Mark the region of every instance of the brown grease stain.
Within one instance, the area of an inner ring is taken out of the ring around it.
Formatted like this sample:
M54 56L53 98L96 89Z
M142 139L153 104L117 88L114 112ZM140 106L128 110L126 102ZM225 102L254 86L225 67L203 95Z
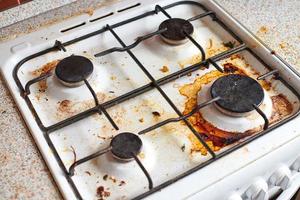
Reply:
M260 131L263 128L259 127L242 133L234 133L226 131L220 129L215 127L204 119L200 113L201 112L196 113L188 119L189 121L198 132L203 135L208 145L212 150L217 151L221 148ZM193 110L197 104L197 96L203 85L205 85L223 76L230 74L238 74L249 75L243 70L231 63L223 64L225 74L215 70L211 71L200 77L197 77L193 83L187 84L183 86L179 89L180 94L186 97L187 99L183 113L183 114L187 114ZM273 113L270 122L274 123L280 120L291 113L293 109L292 104L288 101L284 95L280 94L279 95L271 97L273 104ZM193 134L191 134L188 136L192 144L191 152L199 152L203 155L207 155L207 151L206 149ZM265 90L270 90L271 86L270 82L264 81L260 81L260 83Z
M53 61L52 61L48 63L47 63L39 68L33 71L32 74L33 75L36 77L41 76L53 71L59 62L61 60L55 60ZM48 87L47 84L46 80L41 80L43 81L38 82L39 90L41 93L45 92Z

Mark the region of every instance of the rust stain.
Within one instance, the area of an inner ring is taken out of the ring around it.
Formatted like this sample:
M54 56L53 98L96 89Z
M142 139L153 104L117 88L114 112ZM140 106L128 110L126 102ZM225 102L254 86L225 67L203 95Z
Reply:
M49 62L37 69L32 72L32 75L37 76L39 76L47 73L53 70L56 66L60 60L55 60L50 62Z
M95 103L93 99L82 101L73 101L67 99L57 102L57 110L56 115L57 119L61 120L72 116L77 114L94 106L95 106ZM104 102L115 97L115 95L110 93L111 94L106 94L101 92L97 92L96 94L98 99L100 103ZM119 111L125 113L125 111L123 110ZM94 115L92 116L98 117L98 115ZM120 118L119 114L116 118ZM116 120L117 122L120 120Z
M55 68L59 62L61 60L55 60L50 62L49 62L37 69L31 72L33 76L38 77L42 75L49 73L47 72L52 72ZM47 84L46 80L43 80L38 83L39 89L40 92L43 93L45 92L47 88ZM37 96L38 98L40 97L38 96Z
M275 108L276 112L273 112L272 115L271 120L272 122L276 122L280 120L286 116L287 116L292 113L293 109L293 106L287 99L283 94L278 94L280 95L274 96L271 98L273 105Z

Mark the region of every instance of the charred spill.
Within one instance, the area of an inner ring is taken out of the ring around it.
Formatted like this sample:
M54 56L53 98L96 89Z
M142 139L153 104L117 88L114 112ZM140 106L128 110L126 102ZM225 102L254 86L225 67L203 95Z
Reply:
M179 88L179 93L185 97L186 97L183 114L189 114L197 105L198 93L205 87L221 77L230 75L231 74L235 74L252 77L254 80L259 74L253 70L247 62L243 67L239 65L240 60L245 63L243 56L237 54L232 56L225 62L222 65L224 73L214 70L208 72L201 76L195 78L195 79L192 83L186 84ZM241 132L234 132L223 130L206 120L201 113L201 110L193 115L188 120L192 125L203 137L209 146L215 151L217 151L226 146L231 145L240 141L251 135L258 134L264 129L260 126ZM257 81L270 97L272 104L272 113L269 119L270 126L290 115L293 110L293 106L283 94L274 92L271 84L269 81L261 80ZM192 143L192 152L200 152L204 155L206 155L207 151L194 135L190 134L189 138ZM239 62L235 62L235 60L239 60Z

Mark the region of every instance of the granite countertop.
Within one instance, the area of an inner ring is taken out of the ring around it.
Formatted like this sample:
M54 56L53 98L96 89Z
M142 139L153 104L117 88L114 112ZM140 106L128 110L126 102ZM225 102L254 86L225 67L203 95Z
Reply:
M0 77L0 130L1 134L0 141L0 200L13 199L62 199L53 179L50 174L24 122L3 81L3 77ZM285 59L300 72L300 16L299 12L300 8L300 0L266 0L262 1L250 0L216 0L227 10L281 56ZM0 30L0 41L15 38L22 32L28 32L36 30L46 24L50 24L65 18L84 13L93 14L93 9L112 2L108 0L97 1L93 0L80 1L70 0L57 1L47 0L37 0L26 4L22 7L17 7L0 13L0 27L5 27ZM11 23L18 21L37 14L38 16L7 26ZM47 11L43 15L39 13ZM19 12L20 16L15 14ZM54 10L47 10L57 8Z

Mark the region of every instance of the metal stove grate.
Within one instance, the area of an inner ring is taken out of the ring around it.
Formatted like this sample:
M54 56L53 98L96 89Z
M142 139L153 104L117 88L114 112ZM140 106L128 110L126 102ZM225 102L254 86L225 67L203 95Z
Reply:
M293 115L269 127L268 121L261 110L255 105L255 109L265 120L264 130L229 149L217 155L214 152L206 143L202 137L193 127L187 119L200 109L220 99L217 97L199 105L190 113L183 115L162 89L161 86L178 78L187 75L203 66L207 68L211 66L215 67L218 71L223 72L223 70L216 62L241 51L248 51L261 62L271 71L262 75L258 79L264 79L269 76L273 75L292 91L299 98L299 94L279 75L278 70L271 69L232 31L218 18L215 13L209 10L199 3L191 1L181 1L163 7L156 5L154 10L112 25L107 25L103 28L99 30L74 39L63 43L59 41L55 42L54 46L27 57L20 61L15 67L13 71L13 77L21 93L35 118L38 125L44 133L44 136L56 159L63 171L65 176L78 199L83 199L72 179L74 169L77 165L99 156L109 151L109 147L87 156L75 162L70 169L66 169L60 157L49 136L50 133L74 123L95 113L104 114L116 130L118 130L117 125L105 110L127 100L138 96L152 89L157 89L177 114L178 118L172 118L162 121L139 132L138 134L143 134L172 122L183 121L207 150L211 156L210 159L187 171L159 185L153 187L151 176L136 156L133 157L143 171L147 178L149 183L149 191L135 197L134 199L141 199L159 190L200 169L257 138L262 136L271 130L285 123L298 115L299 111ZM115 47L96 54L95 57L103 56L115 52L127 52L130 56L145 74L152 83L147 84L106 102L100 104L93 89L87 80L84 80L85 84L91 93L95 101L95 106L76 115L49 126L45 127L41 121L29 97L31 85L52 76L52 72L40 76L29 81L23 87L17 73L24 63L30 60L50 52L59 50L63 51L67 51L66 47L77 42L102 33L109 31L123 47ZM166 10L173 7L182 5L187 4L202 8L205 12L186 20L193 21L205 17L210 17L220 25L234 37L240 44L240 45L207 59L204 51L200 44L195 41L192 36L185 34L188 40L194 44L199 50L202 55L202 61L173 73L157 80L152 76L132 52L131 50L143 41L156 35L163 33L164 29L142 36L138 37L135 42L127 46L116 33L114 29L145 17L157 14L161 11L168 19L172 18Z

